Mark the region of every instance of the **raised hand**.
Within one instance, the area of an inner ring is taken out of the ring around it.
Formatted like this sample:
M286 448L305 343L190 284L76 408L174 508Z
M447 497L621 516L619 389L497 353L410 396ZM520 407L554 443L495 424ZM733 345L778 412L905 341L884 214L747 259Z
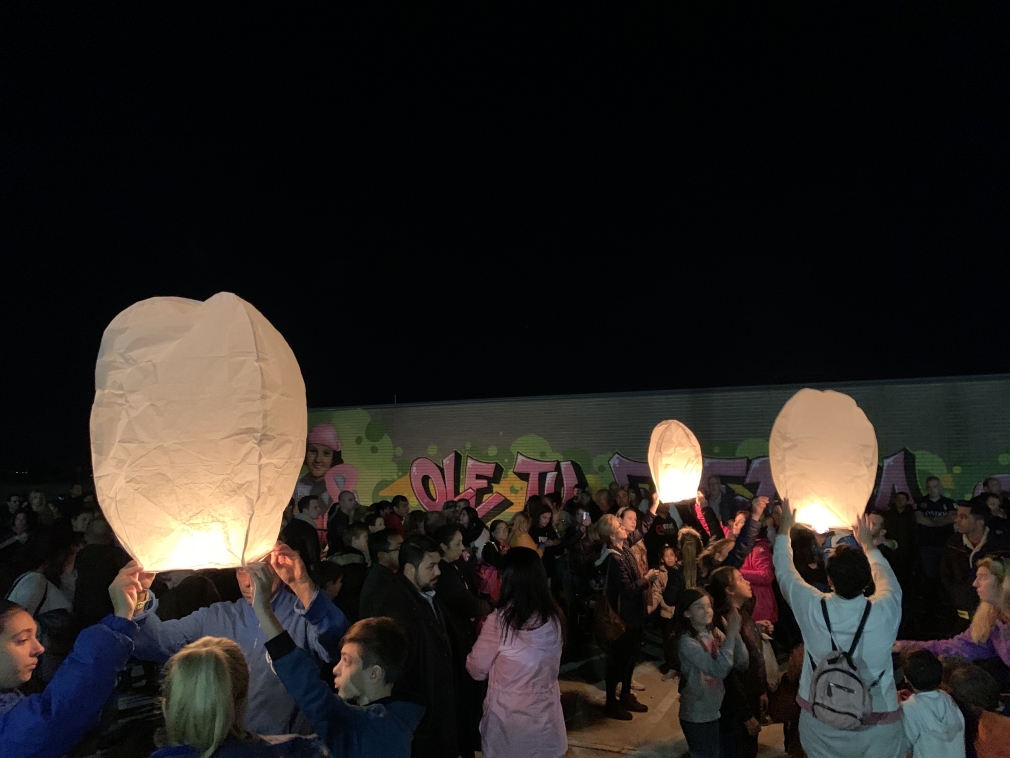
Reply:
M268 609L273 595L274 572L267 563L250 563L245 566L245 570L253 581L253 609Z
M139 600L145 589L139 578L143 574L142 567L134 560L122 568L109 587L108 592L113 605L114 615L127 619L132 619Z
M306 609L311 602L317 588L308 574L306 567L299 554L283 543L278 543L268 558L270 566L280 578L297 596Z
M863 549L866 552L877 547L872 536L872 527L870 523L870 518L868 514L863 514L858 518L854 528L854 535L857 541Z
M739 635L742 621L740 614L736 610L731 610L727 617L727 636Z
M789 536L792 528L795 524L795 514L792 510L788 499L782 500L782 512L778 534L782 534Z
M274 572L267 563L250 563L245 566L245 570L253 581L253 598L252 607L261 627L266 635L267 641L283 633L284 629L273 612L271 605L274 583Z
M267 559L272 569L285 584L294 589L294 585L309 581L307 569L299 554L284 543L277 543L274 549L270 554Z
M765 496L760 496L752 499L752 518L757 521L761 519L769 503L769 498Z

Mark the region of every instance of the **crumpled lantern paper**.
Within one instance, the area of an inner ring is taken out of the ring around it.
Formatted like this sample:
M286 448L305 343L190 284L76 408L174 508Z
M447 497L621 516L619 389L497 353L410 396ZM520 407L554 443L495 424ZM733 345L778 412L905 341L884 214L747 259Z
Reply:
M696 498L704 463L701 448L695 435L688 427L676 420L666 420L656 426L651 435L648 453L648 462L651 475L661 502L670 504Z
M231 293L220 293L203 302L171 297L149 298L126 309L111 322L103 336L96 368L96 392L90 423L94 473L98 502L127 552L149 571L235 567L263 558L275 545L283 512L295 488L305 453L307 418L305 386L295 356L279 332L252 306Z
M769 456L773 479L780 498L788 499L799 523L806 524L821 534L833 528L851 528L864 512L875 482L878 459L878 446L873 426L852 398L840 392L802 389L784 405L773 426L769 442Z

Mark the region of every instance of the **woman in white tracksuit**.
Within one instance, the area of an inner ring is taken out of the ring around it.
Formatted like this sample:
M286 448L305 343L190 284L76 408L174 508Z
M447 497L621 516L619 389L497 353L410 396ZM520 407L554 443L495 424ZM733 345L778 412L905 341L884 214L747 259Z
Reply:
M844 549L840 547L826 569L837 591L824 593L805 583L794 566L789 534L796 520L788 504L784 503L781 526L773 554L776 576L783 594L793 611L803 637L805 652L798 699L802 708L799 726L801 744L810 758L904 758L908 746L902 726L891 660L891 654L901 618L901 589L887 561L873 544L865 517L856 525L855 533L869 566L865 587L871 576L877 592L871 597L864 597L859 588L851 587L851 572L844 590L839 580L842 574L832 578L832 563ZM810 709L812 669L811 658L818 663L832 651L831 639L844 651L850 646L868 601L872 607L853 657L864 682L871 687L870 725L852 731L833 728L813 716ZM861 565L866 572L863 556L854 548L846 546L845 551L852 551L838 565ZM833 633L829 635L822 612L821 599L826 603Z

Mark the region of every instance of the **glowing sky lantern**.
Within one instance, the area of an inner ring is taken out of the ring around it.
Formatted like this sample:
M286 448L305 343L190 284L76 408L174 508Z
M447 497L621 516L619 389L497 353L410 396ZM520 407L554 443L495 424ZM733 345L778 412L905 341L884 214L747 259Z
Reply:
M769 442L769 456L774 483L781 498L789 500L798 521L822 533L833 527L851 528L864 511L874 486L878 461L878 447L873 426L851 397L838 392L803 389L791 398L780 412L773 426Z
M696 437L688 427L676 420L666 420L656 426L651 436L648 454L649 468L661 502L668 503L675 503L696 498L703 467L703 458L700 446Z
M96 489L99 504L126 550L149 571L234 567L264 557L276 542L283 512L294 489L305 453L307 418L305 386L296 359L282 336L255 308L231 293L219 293L205 302L165 297L147 299L126 309L111 322L103 336L96 368L96 394L91 417L91 440Z

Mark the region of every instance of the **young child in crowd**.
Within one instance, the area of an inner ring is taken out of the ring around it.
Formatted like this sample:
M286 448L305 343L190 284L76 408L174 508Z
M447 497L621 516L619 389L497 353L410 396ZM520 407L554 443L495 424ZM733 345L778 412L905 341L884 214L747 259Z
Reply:
M677 606L678 647L680 662L680 723L693 758L720 758L720 708L725 692L724 680L732 668L746 669L750 658L740 635L741 619L739 613L728 614L726 636L713 626L714 610L711 596L703 590L695 588L684 591Z
M674 634L676 605L683 588L683 576L678 570L678 558L672 545L664 545L662 553L658 578L651 588L654 598L654 604L658 607L664 644L663 680L667 681L677 676L677 659Z
M965 758L965 726L964 717L952 698L945 692L938 689L943 679L943 666L934 654L924 650L918 650L909 655L904 666L904 674L914 693L901 704L902 720L906 736L910 743L914 758Z

